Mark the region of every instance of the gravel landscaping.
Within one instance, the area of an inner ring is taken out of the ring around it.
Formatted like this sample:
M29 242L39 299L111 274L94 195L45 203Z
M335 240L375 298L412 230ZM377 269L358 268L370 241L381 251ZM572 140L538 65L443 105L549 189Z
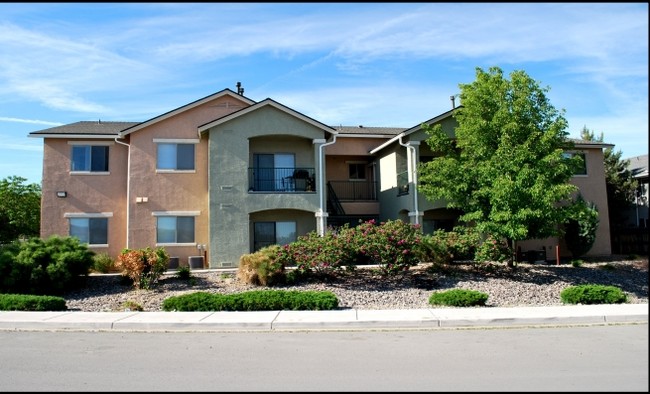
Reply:
M596 262L586 262L578 267L567 264L556 265L552 263L540 264L518 263L513 270L502 264L489 264L457 263L435 270L430 263L421 263L399 277L381 277L372 266L359 266L355 271L327 281L313 281L293 286L272 287L289 290L328 290L337 295L340 309L408 309L431 308L428 300L432 292L456 288L476 290L488 294L487 307L546 306L563 305L560 299L560 292L568 286L586 283L617 286L628 295L628 303L648 303L648 259L625 260L613 258ZM145 311L162 311L162 302L166 297L201 291L226 294L266 288L242 283L236 278L236 270L191 270L191 279L179 279L174 271L168 271L152 290L139 290L125 284L119 274L90 274L85 288L63 295L70 310L83 311L122 311L128 309L128 302L138 304Z

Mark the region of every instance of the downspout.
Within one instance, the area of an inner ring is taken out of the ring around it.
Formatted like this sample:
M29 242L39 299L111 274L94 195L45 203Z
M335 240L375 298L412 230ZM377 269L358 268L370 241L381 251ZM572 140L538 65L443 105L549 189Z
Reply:
M325 202L324 201L324 197L326 192L325 188L324 171L323 161L324 153L324 147L334 144L336 140L338 134L333 134L333 140L319 145L319 178L321 185L319 193L319 200L320 198L319 207L319 213L323 218ZM319 235L324 237L325 233L325 226L319 226Z
M408 167L410 163L412 171L413 192L414 200L414 204L415 224L419 224L419 218L417 184L417 169L415 160L416 158L416 152L415 147L410 145L411 144L406 144L402 142L402 137L405 135L402 133L399 137L399 144L409 149L410 148L412 153L411 158L407 164Z
M127 196L126 203L126 249L130 248L129 247L129 234L130 212L130 182L131 178L130 169L130 144L118 141L118 138L124 138L123 136L119 135L114 139L116 143L126 146L128 151L127 156L127 188L126 192Z

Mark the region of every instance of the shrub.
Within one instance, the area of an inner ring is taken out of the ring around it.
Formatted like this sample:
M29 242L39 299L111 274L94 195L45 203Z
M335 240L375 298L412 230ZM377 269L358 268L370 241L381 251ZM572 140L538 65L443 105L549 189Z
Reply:
M621 289L614 286L591 284L571 286L561 291L560 296L562 302L566 304L615 304L627 302L627 296Z
M503 262L512 258L513 254L511 249L504 240L500 240L489 234L486 239L477 247L475 255L475 260L479 262L493 261L496 262Z
M129 300L126 300L122 305L122 310L127 311L144 311L143 307L139 304L133 301Z
M167 269L169 257L164 248L160 247L154 250L149 248L134 250L126 249L119 255L115 264L116 268L122 271L123 275L128 277L133 281L133 285L138 289L151 289L157 284L159 279Z
M245 292L226 295L216 293L198 292L169 297L164 300L162 305L163 311L255 311L278 310L330 310L338 308L338 299L334 293L326 291L254 290Z
M33 238L23 241L16 241L10 245L3 247L0 253L0 273L2 277L0 284L0 292L11 293L45 295L59 295L70 289L83 285L93 263L94 252L90 250L76 238L68 237L52 236L45 240L38 238Z
M114 260L106 253L100 253L93 256L93 262L92 269L98 272L103 273L107 273L115 269L114 264Z
M405 272L412 266L416 265L420 262L419 258L422 254L422 248L421 241L422 235L419 225L413 225L400 220L391 220L377 224L373 219L348 230L353 236L347 237L360 255L367 257L370 263L379 265L379 272L385 276L390 276ZM344 233L342 237L348 235Z
M295 267L293 278L312 276L329 277L337 275L344 266L358 263L357 256L354 246L348 238L350 234L345 231L349 228L347 224L337 231L327 231L322 237L313 231L303 236L298 237L296 241L282 247L278 252L277 261L286 267Z
M279 257L279 253L282 248L278 245L272 245L263 248L254 253L242 255L240 259L237 274L237 278L245 283L266 286L270 286L284 282L284 266Z
M175 275L178 279L185 280L189 280L192 276L191 270L190 270L189 266L180 266L177 271Z
M7 311L63 311L67 310L66 302L64 298L55 296L39 295L11 294L0 294L0 310Z
M455 289L439 292L434 292L430 297L428 302L432 305L440 305L464 307L473 306L484 306L488 298L487 294L475 290Z
M480 241L480 235L471 227L458 226L451 231L437 230L432 234L427 234L422 237L422 245L423 255L421 259L432 262L435 264L448 264L456 260L469 260L474 259L476 248Z

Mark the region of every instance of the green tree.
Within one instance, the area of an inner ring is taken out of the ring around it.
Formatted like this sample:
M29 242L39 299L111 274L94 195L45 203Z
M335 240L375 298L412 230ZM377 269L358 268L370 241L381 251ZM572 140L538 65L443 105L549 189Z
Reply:
M40 232L40 220L41 186L38 184L25 184L26 179L18 176L10 176L0 181L0 244L5 244L18 239L39 236Z
M509 80L504 78L501 68L493 67L486 72L477 67L475 82L468 84L460 84L461 105L452 114L458 123L453 136L446 135L440 125L422 126L429 136L427 142L440 156L430 162L421 164L419 169L420 191L430 199L446 199L448 208L459 208L463 213L459 219L467 223L473 223L480 232L506 241L512 253L516 250L516 241L559 235L566 218L571 196L578 188L568 182L580 157L567 158L562 153L575 147L567 137L567 122L563 116L564 110L557 111L544 94L550 89L541 87L523 71L512 71ZM508 261L509 266L514 265L514 255Z
M597 207L594 203L585 201L581 194L578 194L577 198L571 206L571 214L565 225L565 234L564 236L566 244L574 259L579 258L590 250L596 238L596 233L599 223L599 215Z
M629 168L630 160L621 160L622 150L614 151L611 147L604 150L604 158L605 176L608 204L609 219L611 228L619 228L624 226L625 218L625 211L632 206L635 201L636 192L639 185L637 180L633 177ZM597 136L591 131L585 125L581 131L581 138L588 141L603 142L604 138L602 132Z

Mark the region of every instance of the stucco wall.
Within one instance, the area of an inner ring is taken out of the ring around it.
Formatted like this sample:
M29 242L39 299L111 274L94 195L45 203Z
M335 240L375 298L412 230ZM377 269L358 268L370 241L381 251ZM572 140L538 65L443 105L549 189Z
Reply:
M323 130L275 108L267 106L209 129L210 213L210 247L210 267L224 267L237 266L240 256L251 252L250 214L254 212L274 211L289 209L308 212L312 215L314 229L316 225L315 213L319 208L319 196L317 192L294 193L262 192L248 192L248 168L252 166L252 158L253 148L261 153L296 153L296 165L314 166L318 178L318 148L312 141L325 138Z
M60 139L44 138L42 194L41 205L41 238L47 238L53 235L69 236L69 220L65 217L65 213L83 214L108 213L112 215L108 219L108 247L91 246L90 249L98 253L107 253L115 257L124 248L126 240L126 200L125 196L126 180L127 148L109 139L102 140L94 139L83 140L75 138L74 143L109 144L109 173L87 174L70 174L72 146L69 139ZM56 196L56 191L65 191L68 197L60 198Z

